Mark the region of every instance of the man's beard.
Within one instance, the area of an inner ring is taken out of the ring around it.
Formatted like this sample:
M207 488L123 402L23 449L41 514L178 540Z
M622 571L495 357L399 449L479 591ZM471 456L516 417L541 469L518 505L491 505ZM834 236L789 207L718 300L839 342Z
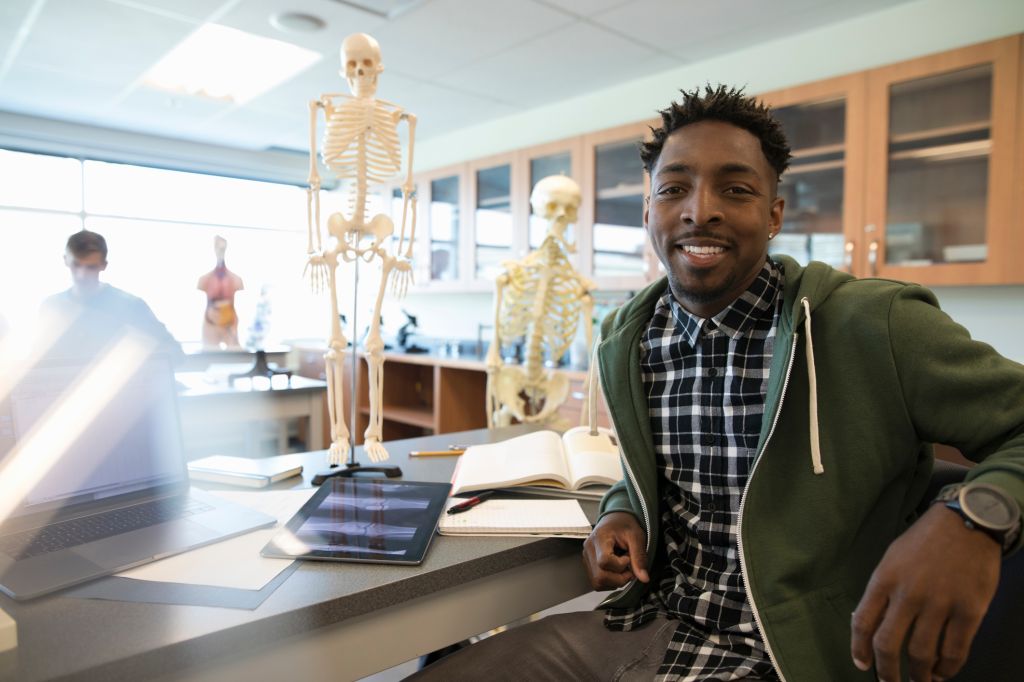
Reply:
M735 278L734 273L730 274L720 285L713 288L704 288L696 289L684 286L670 270L669 277L669 281L671 289L674 294L681 294L685 299L694 303L702 305L716 301L728 293L735 283Z

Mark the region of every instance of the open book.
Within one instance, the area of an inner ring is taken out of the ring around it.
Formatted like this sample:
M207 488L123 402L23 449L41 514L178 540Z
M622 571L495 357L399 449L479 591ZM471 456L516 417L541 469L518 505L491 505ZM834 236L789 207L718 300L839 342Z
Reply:
M591 435L588 427L580 426L568 430L561 436L555 431L538 431L496 443L470 446L461 457L454 476L452 494L488 489L526 486L541 488L551 491L578 491L583 493L596 486L597 496L622 477L617 444L610 430L599 428L597 435Z

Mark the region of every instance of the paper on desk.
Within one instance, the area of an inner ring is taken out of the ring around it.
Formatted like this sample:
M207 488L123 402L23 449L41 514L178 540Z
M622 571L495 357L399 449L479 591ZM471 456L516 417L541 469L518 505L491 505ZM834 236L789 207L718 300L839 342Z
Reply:
M317 488L306 488L278 491L208 491L233 502L265 513L279 519L274 527L261 529L135 568L116 575L141 580L192 584L255 590L261 589L290 564L293 560L261 557L260 551L283 524L287 522L312 495Z

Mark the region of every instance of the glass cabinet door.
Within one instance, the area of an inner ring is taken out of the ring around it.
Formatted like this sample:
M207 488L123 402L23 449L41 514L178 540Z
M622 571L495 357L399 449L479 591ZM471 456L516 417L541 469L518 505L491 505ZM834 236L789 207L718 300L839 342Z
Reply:
M782 230L769 244L769 253L790 255L803 265L814 259L851 273L856 273L855 253L863 226L865 101L866 79L862 73L825 80L762 95L783 127L792 155L789 167L782 176L777 192L785 201Z
M1019 36L1015 36L876 70L871 76L873 129L884 131L871 139L873 156L869 173L869 199L880 198L869 212L867 231L867 273L931 284L997 283L1002 276L1012 222L1011 180L1013 171L1013 110L1019 70Z
M647 262L644 255L647 239L643 224L644 173L637 146L640 139L636 138L596 145L593 150L594 178L593 214L594 218L591 240L593 278L643 278L647 272Z
M775 110L776 117L782 124L792 151L790 166L783 175L778 190L785 203L782 231L769 244L769 253L784 253L805 265L811 260L818 260L838 268L847 268L843 220L847 104L844 98L781 107Z
M884 228L885 263L905 266L952 262L974 262L987 260L986 215L989 156L991 145L992 66L984 65L899 83L890 86L886 214Z
M511 164L503 164L495 166L477 169L475 173L474 239L474 279L493 281L501 272L501 261L511 257L511 247L513 240L513 223L511 199L511 181L512 173Z
M430 236L429 265L431 281L451 281L459 278L460 192L460 179L458 175L450 175L429 180L429 219Z

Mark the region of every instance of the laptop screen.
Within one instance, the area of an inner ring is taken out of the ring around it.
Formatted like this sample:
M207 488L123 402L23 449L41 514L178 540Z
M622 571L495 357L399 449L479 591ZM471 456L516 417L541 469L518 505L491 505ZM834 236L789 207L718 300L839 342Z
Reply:
M11 510L9 519L37 513L52 513L67 506L103 500L188 481L176 401L175 382L168 360L156 355L128 376L118 378L116 391L94 376L87 382L89 367L79 364L42 365L29 370L5 398L0 395L0 470L11 471L9 459L31 456L31 470L25 477L25 483L16 492L22 499Z

